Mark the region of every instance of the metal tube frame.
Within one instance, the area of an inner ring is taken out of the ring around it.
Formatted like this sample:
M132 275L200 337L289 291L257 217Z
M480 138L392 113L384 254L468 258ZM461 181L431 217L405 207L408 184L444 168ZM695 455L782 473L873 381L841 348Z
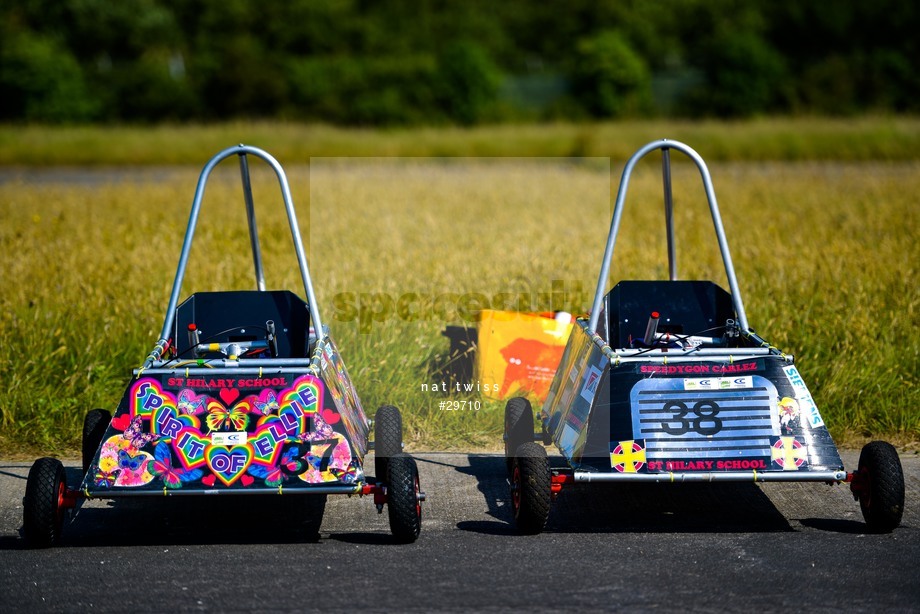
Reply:
M249 225L258 290L265 291L265 286L249 177L247 155L253 155L265 161L274 171L278 180L287 214L295 250L310 311L312 324L317 335L324 334L319 308L316 300L289 186L284 170L273 156L259 148L242 144L225 149L212 157L201 172L194 197L176 274L172 288L163 327L156 345L145 361L143 368L148 368L161 357L170 335L193 239L208 179L212 171L220 162L234 155L240 156L240 164Z
M151 490L106 490L98 491L92 490L80 491L80 496L89 499L95 498L107 499L145 497L184 496L245 496L258 495L305 496L322 494L333 495L367 495L375 493L376 485L371 485L362 481L354 484L340 484L325 486L311 486L307 488L263 488L229 489L225 488L208 490L165 489L161 491Z
M187 372L193 372L197 375L205 374L218 376L235 374L240 375L267 377L285 373L302 374L307 369L315 365L315 361L306 358L292 359L246 359L246 367L236 366L240 362L222 358L208 359L201 364L194 364L175 366L170 366L164 361L156 361L151 367L143 369L143 373L147 375L163 374L178 375ZM138 369L134 373L137 374L142 370Z
M767 471L763 472L749 471L706 472L694 473L683 472L639 473L601 473L578 471L572 473L574 482L589 483L635 482L654 483L671 482L675 483L724 482L811 482L838 483L847 481L848 477L844 470L832 470L830 471L804 471L800 472L784 471Z
M664 139L649 143L641 148L629 159L624 168L617 195L609 233L590 317L589 331L597 330L599 316L609 277L611 261L620 224L624 204L633 170L638 161L652 151L660 149L666 152L671 149L684 153L695 163L701 175L722 257L738 322L743 331L748 331L749 327L732 261L727 243L709 170L702 158L697 152L687 145L678 141ZM667 194L670 183L670 167L669 157L665 167L666 176L665 180L666 202L670 200ZM672 228L668 227L670 245ZM676 277L676 267L672 275Z
M240 169L248 222L250 234L257 288L260 292L266 290L261 253L255 216L249 169L247 157L245 153L239 155Z
M678 279L677 274L673 212L673 199L671 177L670 153L668 148L662 148L662 169L664 198L665 216L669 270L669 277L672 282Z

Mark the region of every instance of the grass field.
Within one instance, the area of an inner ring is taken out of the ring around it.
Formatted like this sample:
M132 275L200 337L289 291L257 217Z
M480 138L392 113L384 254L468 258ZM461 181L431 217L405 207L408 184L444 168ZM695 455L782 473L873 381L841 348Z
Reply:
M861 161L917 160L920 155L920 117L879 117L835 118L767 118L735 122L713 121L639 121L596 124L506 125L470 128L444 128L375 130L264 122L206 125L169 125L153 127L61 127L0 125L0 165L158 165L189 164L198 167L215 152L240 141L270 150L278 159L305 161L315 156L605 156L617 161L625 161L639 145L661 137L684 141L705 154L707 161L818 160Z
M484 400L479 412L440 412L442 396L422 389L444 362L448 342L441 332L447 324L464 324L463 298L525 294L535 310L550 309L550 295L562 283L567 309L585 311L590 304L622 161L647 139L636 139L608 171L607 160L459 159L315 159L309 168L303 158L277 155L288 171L324 319L329 323L366 408L394 402L404 409L408 445L415 449L497 448L501 441L502 403ZM917 195L920 191L920 162L710 162L750 324L772 343L793 354L836 440L845 444L880 435L916 450L920 435L918 305ZM57 182L38 173L0 185L2 288L0 313L0 454L67 452L77 448L83 413L93 407L114 408L131 375L154 343L161 326L199 168L224 142L190 166L128 173L86 171L79 182ZM254 288L243 205L234 163L209 186L184 291ZM641 165L631 187L611 278L665 278L667 268L661 209L661 181L657 161ZM697 173L684 164L674 168L680 277L725 281ZM277 188L262 171L253 177L268 286L301 289ZM386 303L410 292L418 296L417 320L381 312ZM689 142L708 160L706 145Z

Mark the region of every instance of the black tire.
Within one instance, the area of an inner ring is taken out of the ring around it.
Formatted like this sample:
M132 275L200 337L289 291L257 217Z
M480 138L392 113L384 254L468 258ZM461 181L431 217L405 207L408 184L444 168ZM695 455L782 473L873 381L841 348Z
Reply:
M28 547L37 548L47 548L59 542L62 533L65 508L63 504L66 487L65 471L62 463L58 459L44 457L37 460L32 466L28 475L23 506L24 510L23 535Z
M307 496L306 513L302 529L306 539L313 541L318 539L327 501L327 495L322 494Z
M312 494L306 495L292 494L283 496L283 517L286 524L300 537L307 541L314 542L318 540L327 500L327 494Z
M534 428L534 415L530 401L522 397L516 397L511 399L506 403L505 410L504 437L506 464L509 476L512 470L512 459L518 447L526 443L533 442Z
M101 444L106 431L111 421L111 415L108 411L101 409L93 409L86 413L83 424L82 439L82 466L84 475L88 473L91 464Z
M517 531L522 534L538 534L544 529L549 513L552 492L550 467L545 448L538 443L528 442L518 447L513 457L511 477L511 498L514 521Z
M858 497L864 518L870 530L875 533L889 533L900 524L903 513L905 494L905 487L902 467L896 449L889 443L882 441L874 441L865 445L861 452L858 467L859 479L863 481Z
M375 476L379 481L387 480L387 470L390 459L396 455L402 453L402 421L399 409L391 405L384 405L377 410L374 420L374 452Z
M421 528L421 514L420 485L417 467L414 459L409 455L401 453L389 458L387 481L387 506L391 532L398 543L412 543L418 538Z

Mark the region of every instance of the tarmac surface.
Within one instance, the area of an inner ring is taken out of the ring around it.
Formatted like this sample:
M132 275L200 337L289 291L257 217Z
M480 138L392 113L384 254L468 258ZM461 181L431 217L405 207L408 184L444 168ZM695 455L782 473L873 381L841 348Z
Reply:
M358 608L369 611L536 611L586 609L699 612L804 610L920 612L917 564L920 559L920 455L902 456L908 493L902 526L889 535L866 534L859 507L845 485L775 483L769 484L580 485L566 488L553 505L545 533L537 536L517 536L512 527L504 457L492 454L420 453L416 455L425 494L422 535L414 545L396 545L390 537L386 511L378 516L371 498L330 496L318 543L303 543L282 524L275 510L252 497L180 497L88 501L67 528L61 546L46 550L25 550L20 535L27 463L0 463L0 608L4 611L304 611ZM75 485L82 477L75 463L68 463L68 482ZM841 451L847 470L855 468L858 452Z

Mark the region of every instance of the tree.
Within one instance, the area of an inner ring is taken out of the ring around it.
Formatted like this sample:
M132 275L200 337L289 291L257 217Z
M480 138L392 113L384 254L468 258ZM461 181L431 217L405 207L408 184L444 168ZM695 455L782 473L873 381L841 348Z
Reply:
M647 109L650 102L650 74L646 64L619 32L614 30L605 30L591 37L582 39L577 43L576 62L573 72L573 92L581 104L593 117L604 118L638 114Z
M80 65L69 51L49 37L33 34L27 31L4 37L0 47L0 117L7 119L24 119L28 121L55 123L84 122L94 118L98 105L89 95Z
M699 115L730 117L746 117L782 108L786 78L785 65L782 56L759 36L743 31L728 31L711 39L702 56L703 85L691 94L691 108Z
M454 120L463 125L471 125L479 122L486 118L497 97L501 74L485 50L473 41L459 41L448 45L439 58L438 67L441 90L441 98L446 112Z

